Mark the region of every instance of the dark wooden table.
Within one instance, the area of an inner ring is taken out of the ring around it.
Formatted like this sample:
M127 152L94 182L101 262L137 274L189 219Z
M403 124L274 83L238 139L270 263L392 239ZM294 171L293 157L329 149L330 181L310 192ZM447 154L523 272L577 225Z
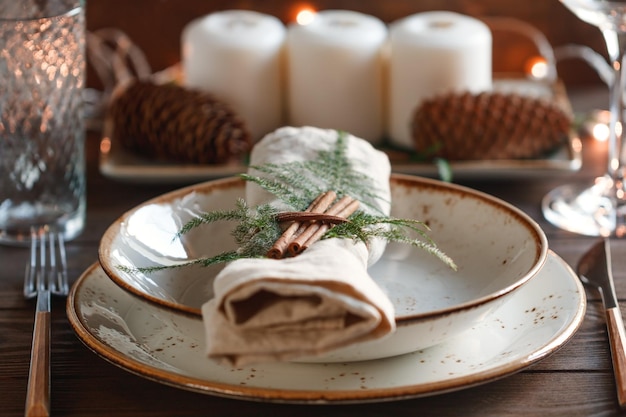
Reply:
M270 404L227 399L180 390L133 375L101 359L84 346L73 333L65 313L65 299L53 299L52 342L52 413L57 416L246 416L345 416L349 415L370 416L460 415L493 416L561 416L616 415L620 413L616 398L607 336L599 295L588 290L588 309L583 325L571 341L551 356L516 374L481 386L436 396L385 403L323 406ZM23 415L35 302L23 300L21 290L24 266L29 252L23 248L0 247L0 416ZM99 239L109 224L124 212L139 203L176 187L168 186L129 185L109 180L100 175L97 162L98 144L97 133L88 137L88 213L86 230L79 238L67 244L71 283L96 259ZM579 236L556 229L543 219L540 209L541 198L554 187L566 181L587 182L604 171L604 162L600 145L585 141L584 169L567 177L507 181L473 182L465 184L497 196L519 207L539 222L548 236L551 248L571 265L575 265L582 253L595 242L596 238ZM626 256L626 241L613 241L614 268L618 297L626 301ZM581 91L571 95L574 106L579 111L605 106L606 94L602 91Z

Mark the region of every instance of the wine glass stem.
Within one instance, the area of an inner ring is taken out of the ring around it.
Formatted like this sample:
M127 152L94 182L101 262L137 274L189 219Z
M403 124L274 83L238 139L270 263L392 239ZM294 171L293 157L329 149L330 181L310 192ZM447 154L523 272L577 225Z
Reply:
M626 232L626 223L624 213L626 205L626 198L624 185L623 158L623 136L624 104L623 100L624 88L623 72L622 68L626 43L626 33L610 29L603 29L602 33L604 37L614 73L613 79L610 87L609 98L610 121L609 125L610 133L608 144L607 176L610 178L611 188L608 192L614 208L615 224L615 229L614 233L618 236L624 236Z

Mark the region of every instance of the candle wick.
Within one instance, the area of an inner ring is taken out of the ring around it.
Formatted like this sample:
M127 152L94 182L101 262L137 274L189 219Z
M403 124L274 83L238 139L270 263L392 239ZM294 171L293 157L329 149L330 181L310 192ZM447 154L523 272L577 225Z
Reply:
M358 25L355 21L346 19L333 19L329 21L329 26L340 27L345 27L343 28L358 26Z
M238 18L236 19L232 19L227 22L227 28L230 29L235 29L239 27L246 28L250 28L255 26L257 22L255 20L242 18Z
M440 20L436 21L429 22L429 26L433 29L446 29L454 25L454 23L450 21L445 21Z

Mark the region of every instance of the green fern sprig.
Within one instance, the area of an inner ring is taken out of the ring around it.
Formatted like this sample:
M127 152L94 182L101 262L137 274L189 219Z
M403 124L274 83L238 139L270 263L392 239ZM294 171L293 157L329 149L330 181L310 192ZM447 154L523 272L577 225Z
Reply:
M278 212L275 208L267 204L265 204L257 207L256 212L247 208L247 217L239 222L234 229L232 234L238 247L237 253L243 258L264 257L270 249L274 243L280 236L282 232L279 223L275 220Z
M304 210L313 199L321 193L330 190L335 191L339 197L349 195L371 210L381 213L379 207L380 193L371 177L354 169L347 154L348 145L346 133L339 131L335 146L329 150L318 151L317 158L301 161L296 161L279 164L267 164L249 167L265 175L261 176L242 174L243 179L257 184L296 210Z
M216 264L227 263L235 260L245 258L235 251L230 251L228 252L224 252L209 258L199 258L189 261L166 265L160 265L145 267L131 267L124 265L118 265L117 268L121 271L128 273L139 273L148 274L170 269L177 268L187 267L195 265L199 265L203 267L207 267Z
M379 193L372 178L354 169L347 155L347 143L345 133L339 132L335 147L327 151L319 151L316 159L278 164L267 164L250 167L264 175L241 174L242 179L256 184L296 211L303 211L321 193L330 190L335 191L340 198L347 194L380 215L369 214L361 209L349 217L349 221L332 227L323 235L321 239L336 238L350 239L367 243L371 238L381 238L387 241L401 242L420 248L437 257L450 267L456 269L453 260L440 250L428 235L429 228L422 222L416 220L398 219L384 215L378 208ZM173 238L179 238L197 227L219 221L233 221L237 223L232 232L235 242L238 246L237 250L224 252L211 257L195 259L191 261L177 264L139 268L135 270L147 273L175 267L194 265L206 266L246 258L263 258L282 233L277 217L278 212L276 208L268 204L261 205L252 210L243 199L239 199L234 209L204 213L186 223ZM122 266L121 269L130 271L130 268Z
M300 174L304 168L299 168L300 163L289 163L289 170L284 167L272 164L252 167L258 171L267 174L269 177L262 177L246 174L245 173L240 175L245 181L255 183L289 206L295 211L303 211L313 199L323 191L312 185L309 178Z
M209 224L220 221L236 221L237 223L231 234L238 246L237 250L223 252L211 257L205 257L194 259L190 261L166 265L133 268L126 266L117 266L121 270L129 273L134 272L151 273L167 269L199 265L206 267L216 264L231 262L238 259L249 258L259 258L264 257L274 243L279 237L282 232L276 218L277 210L268 204L262 205L252 210L243 199L238 199L235 208L231 210L218 210L202 214L185 223L173 239L179 239L185 234L202 225Z
M435 242L428 236L429 227L421 221L409 219L402 219L384 216L376 216L365 213L362 211L358 211L350 217L348 222L342 223L335 226L326 232L321 239L336 238L349 238L366 243L373 238L381 238L389 242L396 242L411 245L427 252L437 257L448 266L456 270L457 266L453 260L437 247ZM411 235L417 235L413 238Z
M217 221L244 221L250 216L250 210L244 199L238 199L236 203L236 208L231 210L218 210L201 214L189 221L184 225L174 237L175 239L200 226L200 225L213 223Z

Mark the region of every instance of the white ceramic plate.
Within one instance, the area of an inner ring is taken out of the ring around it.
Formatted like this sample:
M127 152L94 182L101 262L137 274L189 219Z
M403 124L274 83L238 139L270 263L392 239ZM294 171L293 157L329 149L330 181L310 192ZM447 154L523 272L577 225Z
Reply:
M429 179L395 174L391 177L392 213L395 217L421 220L430 225L429 236L458 264L458 271L452 270L439 260L420 249L401 244L388 244L382 258L369 269L370 275L388 296L394 306L397 329L390 337L341 349L323 357L322 361L339 361L373 359L410 352L436 344L465 330L480 320L514 291L534 277L546 260L549 245L544 233L532 219L518 209L497 198L468 188ZM99 259L108 276L121 286L149 300L183 311L200 314L200 308L212 295L213 279L222 265L205 268L198 266L179 268L149 273L122 270L121 265L132 268L167 265L216 254L235 247L230 232L235 225L224 222L199 227L179 239L173 239L182 225L203 211L212 211L233 207L236 201L244 195L245 183L237 177L203 183L175 191L150 200L126 213L108 228L101 240Z
M89 268L73 286L67 302L67 315L78 337L98 355L123 369L146 378L179 388L209 394L251 400L317 404L328 403L383 401L432 395L478 385L515 373L553 353L570 339L581 325L586 307L585 292L574 272L561 258L550 251L547 262L538 275L517 291L489 316L457 337L431 348L387 359L345 363L279 363L233 368L213 362L204 356L203 325L199 317L182 313L151 303L128 292L113 283L96 263Z
M395 174L391 176L392 216L425 221L430 226L429 236L457 263L458 271L453 271L436 258L417 248L401 244L389 244L382 258L370 268L372 276L391 298L399 299L394 303L399 317L429 314L466 304L479 304L488 299L498 298L516 288L532 277L545 261L548 245L544 232L529 216L502 200L469 188L430 179ZM123 271L120 267L142 267L172 265L236 248L231 233L234 223L220 222L196 228L179 239L175 235L186 222L205 212L234 208L237 199L244 197L245 181L233 177L185 187L147 201L123 214L105 232L100 242L99 259L104 270L118 284L137 295L172 308L198 314L202 305L212 296L212 279L223 266L174 268L156 272Z

